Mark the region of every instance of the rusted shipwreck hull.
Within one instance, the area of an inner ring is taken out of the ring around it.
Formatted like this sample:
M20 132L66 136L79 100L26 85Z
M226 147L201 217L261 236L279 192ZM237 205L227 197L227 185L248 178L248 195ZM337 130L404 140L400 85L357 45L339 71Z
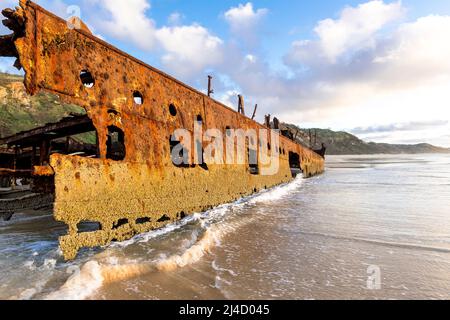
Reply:
M78 105L86 110L85 118L66 130L49 126L0 141L12 148L30 148L34 152L31 173L33 180L41 182L32 184L44 195L54 195L54 218L68 225L68 234L60 239L60 246L66 259L73 259L80 248L104 245L116 240L125 240L139 233L146 232L182 218L190 213L202 211L293 179L291 168L299 167L306 178L324 171L324 160L319 155L285 137L280 138L280 167L275 175L258 175L247 165L174 166L171 156L170 137L177 128L184 128L193 132L195 119L202 119L204 128L217 128L224 131L229 128L253 129L258 130L267 128L158 70L128 55L92 35L83 24L77 29L30 1L21 0L19 8L2 12L8 19L5 24L15 33L0 38L0 55L18 57L16 65L25 69L25 88L30 95L43 91L57 94L63 102ZM94 129L96 136L96 149L94 153L48 152L53 138L85 132ZM81 233L78 227L82 222L96 222L99 226L98 230ZM110 138L113 133L118 134L118 141L122 143L123 150L112 150Z

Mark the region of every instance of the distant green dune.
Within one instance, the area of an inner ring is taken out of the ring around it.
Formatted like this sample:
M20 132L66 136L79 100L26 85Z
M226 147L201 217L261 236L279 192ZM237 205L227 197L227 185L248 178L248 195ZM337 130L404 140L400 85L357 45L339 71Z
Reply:
M320 148L320 144L324 142L327 147L327 154L336 155L351 155L374 154L409 154L432 153L450 153L450 149L438 147L424 143L411 145L393 144L366 142L351 134L346 132L338 132L326 129L311 129L313 136L313 143L314 141L314 132L317 131L317 142L315 148ZM309 137L309 129L302 129L290 124L286 124L292 131L299 130L300 132L297 136L297 141L306 146L310 146Z

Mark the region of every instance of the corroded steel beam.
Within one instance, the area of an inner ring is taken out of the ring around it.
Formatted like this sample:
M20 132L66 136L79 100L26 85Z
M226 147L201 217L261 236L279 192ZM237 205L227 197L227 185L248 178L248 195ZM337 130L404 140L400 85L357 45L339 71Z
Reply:
M32 170L16 170L12 169L0 168L0 176L4 176L2 175L9 176L22 176L20 175L27 176L31 176Z
M57 17L30 1L20 0L20 8L7 14L13 27L13 39L21 65L25 71L25 87L30 95L45 91L59 95L64 102L83 106L97 131L100 159L95 159L55 154L50 157L50 165L54 173L55 194L54 211L55 219L66 223L69 228L68 234L59 240L65 259L73 259L80 248L105 245L114 240L125 240L138 233L145 232L182 218L186 215L216 206L293 179L290 169L289 152L299 155L301 168L305 177L320 173L324 170L324 160L313 152L282 136L279 147L281 152L279 172L271 176L253 175L247 165L218 165L177 167L172 164L169 138L176 129L183 128L193 133L195 120L201 118L205 128L215 128L225 132L227 128L251 129L258 130L266 128L168 75L134 58L92 35L83 24L81 29L69 28L67 21ZM126 151L124 160L116 161L107 158L109 127L121 129ZM79 222L100 222L101 228L94 232L80 233L78 229Z
M66 118L57 123L53 123L31 130L19 133L10 137L6 137L0 140L0 145L4 144L9 146L18 145L22 147L28 147L42 139L47 135L51 134L52 139L56 139L58 138L94 130L91 119L85 115L80 117L74 117Z
M0 36L0 56L9 57L17 57L18 55L17 51L14 45L13 36L11 35L8 35L4 36Z

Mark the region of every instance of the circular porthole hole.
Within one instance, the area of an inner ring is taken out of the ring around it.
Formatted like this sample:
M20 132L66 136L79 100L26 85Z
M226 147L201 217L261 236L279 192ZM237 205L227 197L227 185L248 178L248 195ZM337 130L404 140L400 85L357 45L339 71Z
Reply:
M85 88L91 88L95 85L95 81L91 73L87 70L82 70L80 73L80 79L83 84Z
M135 104L138 105L142 105L144 102L144 98L142 94L138 91L134 91L133 94L133 99Z
M177 114L177 110L174 104L170 104L169 107L169 111L171 115L171 116L175 117Z

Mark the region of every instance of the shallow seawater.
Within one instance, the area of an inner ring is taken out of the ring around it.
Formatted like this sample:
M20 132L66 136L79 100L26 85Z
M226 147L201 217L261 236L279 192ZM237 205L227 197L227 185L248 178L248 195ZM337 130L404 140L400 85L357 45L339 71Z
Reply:
M65 264L57 247L57 237L65 233L65 227L54 222L49 214L44 212L39 215L18 214L9 222L0 222L0 299L450 299L450 155L401 155L397 156L350 156L328 157L326 174L307 180L299 178L290 183L203 213L196 214L166 228L138 236L127 242L117 243L102 249L84 250L75 261Z

